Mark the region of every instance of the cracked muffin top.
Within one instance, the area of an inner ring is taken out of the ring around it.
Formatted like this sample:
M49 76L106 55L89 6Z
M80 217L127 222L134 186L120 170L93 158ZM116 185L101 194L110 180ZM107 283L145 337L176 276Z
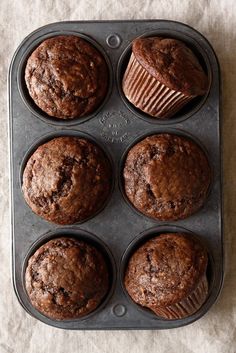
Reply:
M134 40L132 46L132 50L135 57L142 66L154 77L163 84L173 90L181 92L189 96L194 96L203 95L206 93L208 86L208 78L194 53L181 41L174 39L158 37L150 37L148 38L139 38Z
M130 149L126 159L123 172L125 193L132 204L141 212L148 216L161 220L174 220L186 218L196 211L203 205L208 193L211 177L211 173L208 161L205 154L199 146L191 140L184 137L171 134L160 134L147 137Z
M34 212L38 215L49 221L59 224L71 224L85 219L95 214L103 205L108 196L111 186L111 168L108 159L100 148L86 139L74 137L65 137L57 137L38 147L29 159L24 170L22 188L25 200Z
M34 51L30 56L27 62L25 72L25 81L30 95L38 107L50 116L63 119L70 119L86 115L94 111L102 101L106 94L108 86L108 71L106 63L103 57L96 48L80 37L71 35L69 36L58 36L50 38L42 42Z
M83 241L73 238L61 237L50 241L40 247L29 259L25 275L25 284L28 295L33 306L43 314L53 319L57 320L74 319L86 315L97 308L108 291L109 287L108 269L102 254L93 246Z
M125 275L124 282L126 288L129 294L134 301L155 311L155 306L159 307L172 305L179 302L190 294L197 287L199 282L206 272L208 259L205 247L194 237L188 234L180 233L166 233L155 237L145 243L140 247L135 252L130 258Z

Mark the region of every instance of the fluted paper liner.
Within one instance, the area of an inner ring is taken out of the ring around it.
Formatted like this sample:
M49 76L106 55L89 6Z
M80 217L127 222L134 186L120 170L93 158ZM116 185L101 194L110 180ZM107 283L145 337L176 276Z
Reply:
M202 306L206 299L208 294L208 282L206 276L207 275L204 275L198 285L196 289L186 298L182 300L178 303L173 304L169 306L163 307L152 307L151 309L159 316L168 319L179 319L190 316L194 313Z
M122 85L125 96L133 105L151 116L159 118L167 118L173 116L178 111L187 103L196 96L188 96L180 92L170 89L148 73L136 59L133 53L132 54L124 76Z

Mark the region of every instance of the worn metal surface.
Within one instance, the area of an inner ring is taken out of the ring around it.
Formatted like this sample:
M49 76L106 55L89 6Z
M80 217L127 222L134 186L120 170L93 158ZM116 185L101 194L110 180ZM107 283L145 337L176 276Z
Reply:
M29 35L21 44L14 55L9 73L9 123L11 155L11 189L13 282L16 294L23 307L33 316L47 324L66 329L162 329L183 326L196 320L206 313L218 297L223 282L223 256L221 168L220 117L219 107L220 97L220 78L218 62L210 45L202 35L186 25L170 21L156 20L146 21L108 21L64 22L52 24L41 28ZM50 138L63 134L80 135L89 135L101 144L113 160L115 181L112 194L105 208L94 217L82 223L67 227L57 226L36 216L26 204L21 191L21 174L26 159L39 144ZM203 208L187 219L168 223L150 219L135 211L123 197L121 175L122 159L127 148L139 137L158 132L170 132L191 136L206 150L214 175L210 194ZM128 252L146 236L172 230L183 230L198 235L208 246L210 257L209 275L210 283L210 293L208 299L199 311L190 317L179 320L162 320L149 311L137 306L129 299L122 286L122 277ZM114 279L110 292L105 302L92 314L83 319L60 322L48 319L32 308L24 289L24 268L30 251L53 236L72 233L77 236L94 239L89 233L95 234L99 247L104 243L110 258ZM28 56L39 43L50 36L70 33L82 35L98 47L106 57L110 70L110 91L104 103L93 116L65 122L49 118L36 107L28 96L23 79L25 62ZM196 99L173 118L165 121L153 119L132 107L123 96L120 88L121 78L129 57L131 41L138 36L155 34L182 39L193 49L208 72L211 82L209 92L205 97Z

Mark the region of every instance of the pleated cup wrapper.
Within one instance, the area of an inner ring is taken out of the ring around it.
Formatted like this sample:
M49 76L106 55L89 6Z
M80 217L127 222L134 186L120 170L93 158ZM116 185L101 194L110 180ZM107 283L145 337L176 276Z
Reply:
M136 107L148 114L154 117L163 119L171 117L196 96L192 96L186 95L181 92L170 89L148 73L138 61L132 53L126 70L123 79L122 85L123 91L127 99Z
M181 319L189 316L197 312L206 300L208 293L208 283L206 275L204 275L195 289L189 296L177 303L164 307L155 307L150 308L159 316L168 319Z

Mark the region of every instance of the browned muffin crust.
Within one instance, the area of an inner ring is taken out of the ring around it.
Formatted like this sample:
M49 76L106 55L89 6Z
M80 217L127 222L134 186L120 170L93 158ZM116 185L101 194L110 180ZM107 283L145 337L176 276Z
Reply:
M97 308L108 291L109 285L108 270L104 259L101 253L94 247L81 240L77 240L73 238L64 237L51 240L39 248L29 260L25 275L25 284L28 295L33 306L43 314L53 319L57 320L74 319L86 315Z
M195 289L201 279L205 274L208 260L207 253L202 244L193 237L187 234L181 233L169 233L157 236L148 241L139 248L135 252L130 258L125 275L124 282L126 289L133 300L137 303L154 311L156 307L165 307L179 302L183 299L188 297Z
M130 149L126 159L123 173L124 177L124 186L126 194L131 203L141 212L148 216L162 220L173 220L182 219L187 217L198 210L203 204L207 196L211 178L210 168L205 154L197 144L190 140L180 136L169 134L160 134L147 137Z
M33 211L38 215L49 221L59 224L71 224L85 219L91 216L102 207L109 193L111 186L111 170L109 161L100 148L89 141L85 139L73 137L58 137L40 146L29 159L26 165L23 175L23 193L26 201Z
M191 50L181 41L174 39L158 37L151 37L147 38L139 38L133 41L132 49L133 53L138 61L151 75L171 89L181 92L189 96L194 96L203 95L206 93L208 86L208 79L198 60Z
M77 117L81 117L94 111L105 97L108 85L108 72L106 63L102 55L91 44L79 37L70 35L71 36L58 36L50 38L42 42L31 55L28 60L25 71L25 80L30 95L39 108L51 116L63 119L71 119Z

